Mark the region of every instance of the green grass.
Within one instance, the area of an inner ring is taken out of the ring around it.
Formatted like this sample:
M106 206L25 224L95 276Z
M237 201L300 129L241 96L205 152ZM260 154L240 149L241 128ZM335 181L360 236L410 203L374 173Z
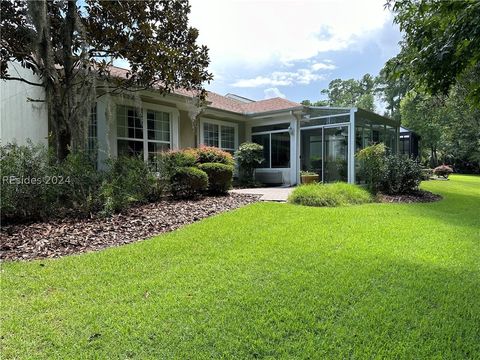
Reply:
M422 184L422 188L444 195L444 201L425 204L370 204L346 207L316 208L274 203L260 203L207 219L174 232L145 241L99 252L53 260L3 264L1 288L1 329L2 359L83 358L113 359L174 358L376 358L441 359L480 358L480 176L452 176L450 181L432 181Z
M288 202L299 205L323 207L324 206L329 207L355 205L369 203L373 201L372 195L365 189L356 185L340 182L329 184L307 184L299 186L293 190L288 199Z

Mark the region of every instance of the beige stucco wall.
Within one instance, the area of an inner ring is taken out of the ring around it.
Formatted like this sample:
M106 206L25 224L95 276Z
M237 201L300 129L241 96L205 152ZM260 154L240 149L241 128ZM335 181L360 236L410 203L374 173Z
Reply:
M11 142L15 142L19 144L26 144L28 138L35 144L41 143L47 145L48 127L48 115L46 103L42 102L28 101L28 98L35 100L45 100L45 92L43 87L30 85L24 82L13 80L6 81L1 79L0 84L0 137L3 144ZM40 83L40 79L29 70L25 69L16 63L9 63L9 73L17 77L21 77L35 83Z
M189 116L187 111L180 111L179 126L179 132L180 130L179 139L179 147L184 148L195 147L195 136L191 120Z

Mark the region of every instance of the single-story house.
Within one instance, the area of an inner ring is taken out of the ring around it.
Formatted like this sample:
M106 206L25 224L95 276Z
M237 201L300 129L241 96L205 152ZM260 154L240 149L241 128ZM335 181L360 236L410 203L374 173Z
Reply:
M207 106L201 113L196 128L191 124L198 112L190 92L179 90L165 96L152 89L139 92L135 97L121 96L104 96L99 98L93 111L88 131L88 143L91 150L97 151L97 159L99 168L109 156L134 154L143 156L146 161L161 150L193 147L200 144L217 147L233 153L242 142L252 141L263 145L265 160L256 172L258 179L265 183L279 183L291 185L299 183L301 170L317 172L324 182L345 181L352 183L359 182L359 164L354 155L357 151L374 142L384 142L392 152L398 152L399 123L386 117L358 108L310 107L282 98L278 98L256 101L233 94L221 95L208 91ZM31 86L23 82L13 81L1 81L1 139L3 144L14 141L21 144L30 139L35 143L47 143L48 130L47 111L44 103L32 101L43 97L42 88ZM15 67L19 75L35 81L35 76L20 66ZM127 70L115 68L116 75L121 76Z

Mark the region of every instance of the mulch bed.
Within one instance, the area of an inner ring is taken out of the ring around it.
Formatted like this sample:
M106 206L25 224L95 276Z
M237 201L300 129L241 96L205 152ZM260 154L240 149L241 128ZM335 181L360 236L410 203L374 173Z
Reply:
M419 190L413 193L401 195L395 195L377 194L377 198L379 202L388 203L420 203L433 202L441 200L442 196L423 190Z
M121 245L148 238L158 234L164 233L213 215L237 208L258 201L258 195L233 194L220 197L207 197L197 200L175 201L162 201L133 208L122 214L117 214L107 218L74 219L70 218L43 222L2 226L0 233L0 260L24 260L61 257L65 255L103 249L108 247Z

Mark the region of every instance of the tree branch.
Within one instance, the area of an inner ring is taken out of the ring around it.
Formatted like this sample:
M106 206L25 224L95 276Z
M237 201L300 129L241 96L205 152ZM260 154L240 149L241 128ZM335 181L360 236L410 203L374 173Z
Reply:
M2 78L2 80L14 80L24 82L30 85L43 87L45 85L41 83L40 84L38 83L31 82L25 79L17 77L9 77Z

